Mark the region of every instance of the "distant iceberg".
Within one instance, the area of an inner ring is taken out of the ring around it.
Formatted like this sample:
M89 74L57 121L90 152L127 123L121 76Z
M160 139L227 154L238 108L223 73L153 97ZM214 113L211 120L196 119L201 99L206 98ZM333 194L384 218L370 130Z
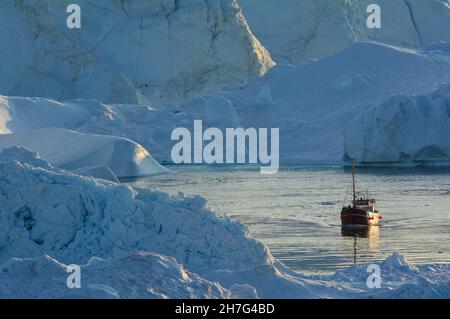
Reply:
M345 142L346 156L354 159L361 163L374 164L435 165L450 164L450 86L446 85L428 94L420 95L400 95L391 97L363 112L350 123L345 131Z
M391 45L419 49L423 46L439 40L450 41L450 15L449 4L443 0L405 0L401 1L383 0L375 1L382 9L382 29L369 29L365 23L368 16L367 7L371 2L364 0L354 0L350 1L338 0L333 1L325 0L285 0L281 3L271 0L259 0L255 6L255 0L238 0L249 25L254 34L263 43L277 63L293 63L298 64L306 60L326 58L358 42L369 41L374 41ZM267 14L276 10L277 14Z
M104 135L85 134L61 128L45 128L24 131L16 133L0 135L0 147L20 146L32 151L38 152L42 158L57 167L78 172L78 173L111 180L117 180L117 177L134 177L161 174L169 172L169 170L160 165L145 148L136 143L124 138Z
M60 101L44 98L0 97L0 133L17 133L25 130L58 127L88 134L97 134L123 137L142 145L160 162L170 162L173 143L170 138L173 129L179 127L192 127L195 119L202 119L204 127L230 128L237 127L274 127L280 129L280 164L341 164L350 140L345 141L344 132L353 120L371 107L395 95L428 94L442 84L450 82L450 56L445 52L446 44L441 42L425 50L414 50L373 43L358 43L328 58L300 66L276 66L263 77L250 78L246 84L225 87L215 94L188 99L182 102L156 108L138 105L105 104L94 100L82 100ZM429 138L442 140L441 131L435 131ZM389 160L379 157L380 161Z

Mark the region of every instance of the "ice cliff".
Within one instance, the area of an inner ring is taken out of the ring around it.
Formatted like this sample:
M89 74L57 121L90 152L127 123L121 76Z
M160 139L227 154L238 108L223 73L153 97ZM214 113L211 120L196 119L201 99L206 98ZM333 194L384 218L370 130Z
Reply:
M279 1L267 0L238 0L253 32L271 53L273 58L280 63L298 63L311 59L320 59L336 53L358 42L365 41L374 41L386 44L417 49L433 42L443 40L450 41L450 6L448 0L380 0L375 2L368 0L283 0ZM366 20L369 15L366 11L367 7L374 2L381 7L382 29L369 29L366 24Z
M272 58L281 63L296 63L330 56L360 41L375 41L386 44L417 49L436 41L450 40L450 11L448 2L443 0L401 0L397 1L383 0L376 2L382 7L382 29L368 29L366 24L368 0L306 1L288 0L279 1L265 0L206 0L158 0L152 1L136 0L116 1L104 0L93 2L85 0L78 1L82 11L82 29L69 29L66 25L66 7L72 1L28 0L5 0L0 3L0 42L8 44L0 48L0 95L37 96L59 99L94 98L106 103L151 104L179 101L194 95L214 92L226 83L245 81L249 76L262 75L274 65Z
M201 92L205 93L216 89L225 83L244 81L248 76L264 74L273 64L269 53L252 34L236 1L222 0L165 0L145 1L137 0L115 1L105 0L93 2L84 0L77 1L81 8L82 18L82 29L69 29L66 25L66 6L74 1L26 0L7 0L0 3L0 43L8 44L0 46L0 94L20 96L39 96L60 99L83 98L93 98L109 103L156 103L179 100Z

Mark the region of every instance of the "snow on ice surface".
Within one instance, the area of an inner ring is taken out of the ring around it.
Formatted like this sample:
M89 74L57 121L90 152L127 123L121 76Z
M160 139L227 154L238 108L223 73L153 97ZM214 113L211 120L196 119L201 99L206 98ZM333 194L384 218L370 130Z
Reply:
M66 270L67 266L46 255L37 258L27 259L13 258L1 265L0 279L2 283L0 290L0 298L150 298L154 299L179 298L228 298L233 296L230 291L223 288L218 284L209 282L194 274L187 271L171 257L162 256L154 253L138 252L119 257L105 260L98 258L93 258L86 264L81 266L82 279L80 289L67 289L66 282L68 274Z
M52 18L50 2L46 0L22 1L7 0L0 3L0 59L1 63L0 82L0 92L20 96L45 96L59 98L64 98L76 96L88 98L95 97L102 100L119 102L136 103L142 100L142 98L129 80L123 74L111 67L98 62L85 48L75 45L63 34L62 29L66 28L66 24L59 24Z
M0 148L0 163L16 161L23 163L27 163L27 164L46 169L55 169L47 161L41 159L38 153L27 150L25 148L14 146L15 147L4 148Z
M50 128L54 127L65 128L89 134L99 134L124 137L137 142L147 148L159 160L170 160L170 150L172 146L171 135L172 130L179 126L187 127L192 126L194 119L202 119L206 124L218 127L239 127L239 121L235 108L228 100L220 96L202 97L197 98L182 109L175 105L157 109L136 105L107 105L91 100L57 101L41 98L0 97L0 133L19 133L34 129Z
M280 163L340 163L344 154L344 129L357 114L377 102L397 94L425 94L450 81L450 60L448 55L437 51L417 51L371 43L360 43L330 57L301 67L282 66L273 68L264 77L254 79L244 86L226 88L216 95L227 99L235 108L238 115L240 125L244 127L280 127Z
M118 1L103 0L94 2L85 0L78 1L82 11L82 27L78 30L68 29L66 25L66 8L72 1L29 0L23 1L6 0L0 2L0 71L0 94L20 96L40 96L60 99L83 98L94 98L107 103L125 103L129 104L156 103L181 99L189 95L215 90L225 83L245 80L248 76L262 74L273 65L270 55L252 34L236 2L228 0L188 0L170 1L162 0L140 1L136 0Z
M0 190L2 206L1 222L0 259L2 261L9 257L35 257L45 252L62 261L84 263L94 256L103 258L123 255L131 251L145 250L173 256L188 269L199 272L215 269L228 269L237 270L250 268L269 263L271 258L265 246L247 236L247 227L227 218L221 219L205 207L206 200L199 197L187 197L182 194L176 197L163 193L142 189L133 189L128 186L76 175L48 166L44 167L33 159L32 164L37 166L26 164L27 156L21 155L18 159L25 159L23 163L11 160L12 155L4 150L0 156ZM27 251L27 255L20 255L23 250ZM19 155L24 149L18 149Z
M225 298L229 297L296 298L349 298L422 297L445 298L450 294L450 267L446 265L412 266L396 253L380 265L383 282L380 289L369 289L366 284L367 270L363 265L352 267L330 276L306 276L292 271L273 258L265 246L249 236L245 226L227 218L219 218L205 206L206 201L201 197L171 196L161 193L75 175L53 167L24 149L12 148L0 151L0 201L5 204L0 209L0 297L37 297L158 298ZM67 274L65 270L70 263L80 263L82 271L82 289L67 289L66 284Z
M385 162L411 164L448 164L450 160L450 86L446 85L437 90L425 95L402 95L390 97L378 105L370 108L355 118L348 126L345 132L345 143L347 156L361 162L370 163Z
M93 101L79 100L60 102L39 98L3 97L0 103L0 112L4 122L0 124L5 133L47 127L60 127L90 134L101 134L119 136L135 141L147 149L160 161L170 161L170 150L174 143L170 138L172 130L177 127L191 128L195 119L202 119L205 127L280 127L280 163L341 163L344 155L344 128L361 112L394 95L426 94L446 83L450 83L450 58L446 43L442 42L418 51L371 43L360 43L328 58L302 66L276 66L264 76L250 79L247 84L228 86L214 95L192 98L177 104L169 104L157 109L135 105L108 105ZM433 143L431 136L428 142Z
M245 81L249 76L263 74L274 65L270 54L259 41L266 45L279 61L293 63L330 56L360 41L374 41L417 49L434 41L450 40L450 11L445 1L435 0L381 0L383 29L369 30L365 23L367 0L349 1L285 0L281 3L270 0L239 0L244 9L243 15L236 1L220 0L140 1L136 0L118 1L79 1L82 11L82 27L79 31L66 28L66 7L71 1L30 0L18 2L6 0L0 3L0 59L2 68L0 74L0 94L22 96L41 96L59 99L92 98L108 103L147 104L181 100L196 94L214 92L225 83ZM250 29L246 20L250 20Z
M0 135L0 147L20 146L39 153L41 157L53 165L64 169L76 171L83 175L87 174L116 181L118 177L144 176L167 173L167 169L163 167L141 146L127 139L112 136L85 134L60 128L45 128L24 131L16 133Z
M382 29L368 29L366 23L366 19L369 15L366 11L368 5L374 2L370 0L356 0L352 1L342 0L284 0L280 1L266 0L238 0L253 32L256 36L270 52L276 63L299 63L304 60L325 58L361 41L374 41L404 47L417 48L435 41L442 40L450 41L450 12L448 2L444 0L380 0L375 3L381 6Z

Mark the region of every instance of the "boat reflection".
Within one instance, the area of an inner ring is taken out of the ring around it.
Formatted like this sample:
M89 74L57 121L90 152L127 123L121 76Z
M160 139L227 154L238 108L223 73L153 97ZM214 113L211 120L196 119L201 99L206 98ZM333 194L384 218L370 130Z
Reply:
M365 239L369 239L367 241L363 240L361 241L368 244L366 248L370 253L375 253L379 252L379 246L380 226L341 226L341 233L342 237L353 237L353 261L356 266L357 262L357 255L358 245L357 238Z
M380 226L342 226L341 229L341 235L344 237L353 237L368 238L370 243L372 241L376 241L379 239L380 231Z

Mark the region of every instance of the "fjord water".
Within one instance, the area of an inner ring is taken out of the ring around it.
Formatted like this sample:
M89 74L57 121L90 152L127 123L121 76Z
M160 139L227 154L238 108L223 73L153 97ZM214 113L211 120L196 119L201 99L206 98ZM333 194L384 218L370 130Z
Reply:
M340 226L340 213L345 197L349 200L351 195L351 171L340 167L292 167L284 168L274 175L260 175L259 170L218 168L199 166L173 166L174 174L126 181L137 187L151 188L175 194L180 191L191 195L201 195L208 200L208 206L220 215L224 214L238 219L249 227L250 234L264 243L271 249L273 255L293 269L306 273L331 273L355 263L360 264L383 260L394 252L400 252L412 263L450 263L450 168L357 168L357 189L362 190L369 189L371 195L377 199L377 206L384 219L382 226L359 231L348 231Z

